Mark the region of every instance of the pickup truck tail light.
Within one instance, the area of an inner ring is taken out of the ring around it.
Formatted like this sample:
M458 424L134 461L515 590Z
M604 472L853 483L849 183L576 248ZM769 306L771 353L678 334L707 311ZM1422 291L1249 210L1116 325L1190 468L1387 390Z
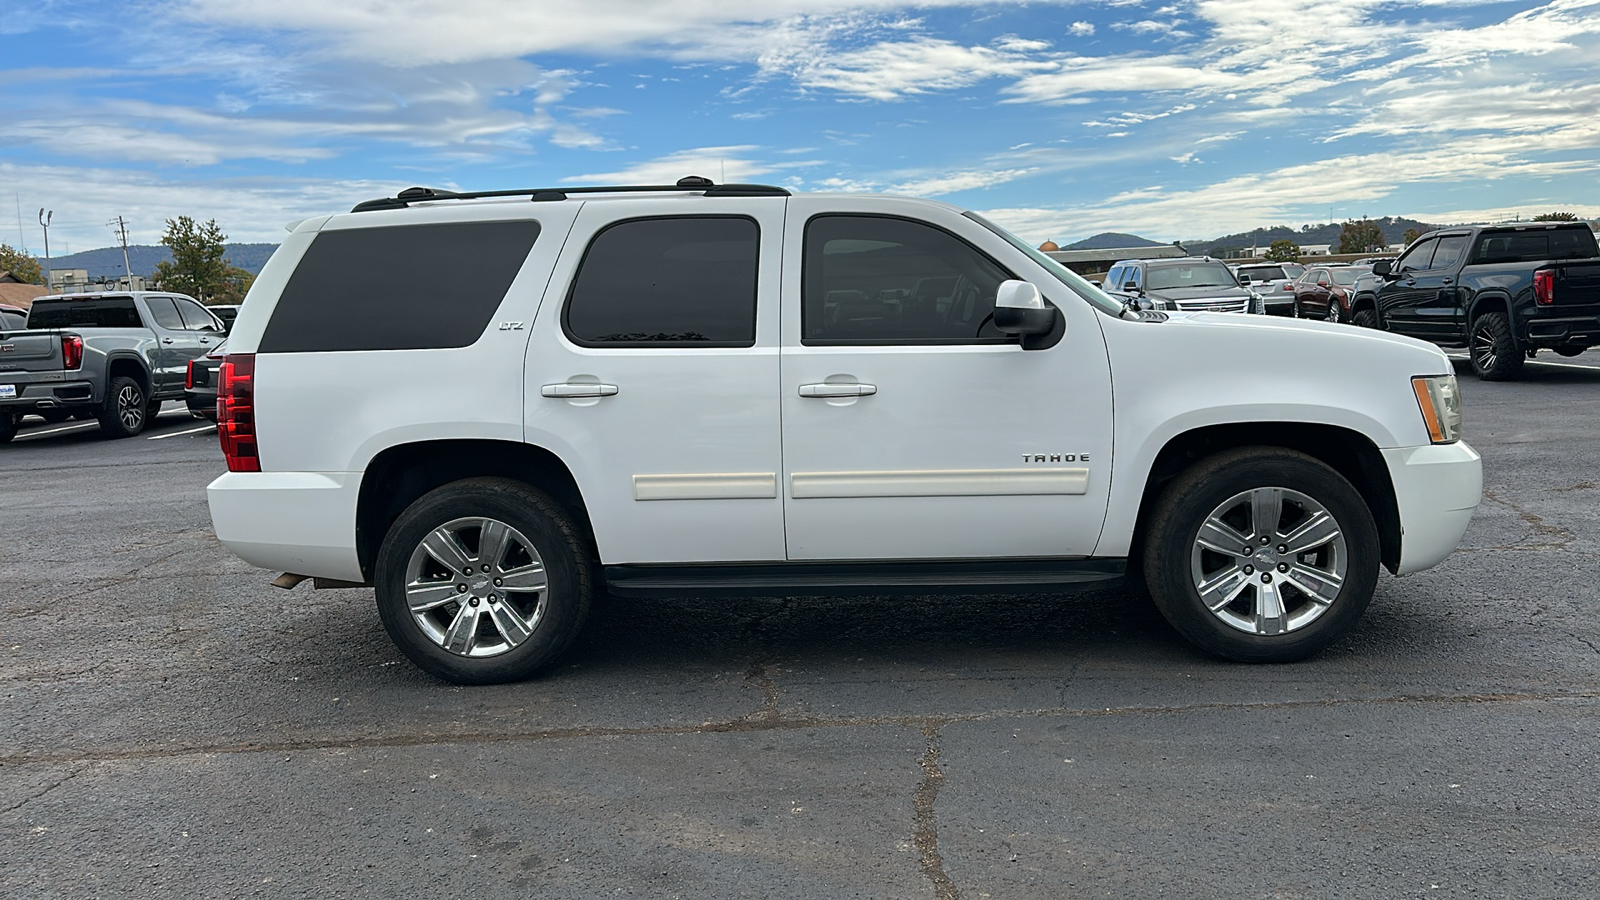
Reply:
M225 356L219 371L217 409L219 438L230 472L261 472L256 439L253 404L254 354L230 354Z
M1534 294L1537 305L1547 306L1554 304L1554 270L1542 269L1534 272L1533 279Z
M63 368L69 370L79 369L82 365L83 355L83 341L81 337L76 335L65 335L61 337L62 346Z

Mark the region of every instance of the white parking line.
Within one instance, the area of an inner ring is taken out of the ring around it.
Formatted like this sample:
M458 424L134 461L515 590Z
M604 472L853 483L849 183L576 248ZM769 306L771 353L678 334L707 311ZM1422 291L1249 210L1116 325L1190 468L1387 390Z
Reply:
M98 422L88 422L74 425L65 426L57 428L23 434L18 435L16 439L20 440L77 430L85 428L98 427Z
M1526 360L1526 364L1545 366L1550 366L1579 369L1591 371L1600 371L1600 366L1593 366L1569 363L1565 363L1536 359ZM1469 356L1448 354L1449 358L1455 361L1467 362L1470 361Z
M147 437L147 440L159 440L179 436L196 434L216 429L216 425L206 425L196 428L188 430Z

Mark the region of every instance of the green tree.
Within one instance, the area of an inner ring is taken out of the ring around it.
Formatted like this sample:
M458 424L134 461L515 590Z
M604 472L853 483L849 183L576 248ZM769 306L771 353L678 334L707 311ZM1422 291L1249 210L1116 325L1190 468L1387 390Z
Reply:
M211 305L236 305L242 303L256 276L246 270L230 265L222 288L213 296L205 301Z
M1540 222L1553 221L1578 221L1579 217L1574 213L1562 211L1554 211L1534 216L1532 220Z
M1296 262L1302 249L1293 241L1286 238L1272 241L1265 256L1266 259L1277 262Z
M26 252L13 248L7 244L0 244L0 272L8 272L21 282L31 284L43 284L42 270L38 260Z
M1415 228L1408 228L1403 235L1403 242L1408 246L1416 241L1420 236L1420 232Z
M1352 254L1367 253L1384 249L1386 245L1386 240L1378 223L1364 218L1358 221L1354 220L1345 222L1341 230L1338 253L1343 254Z
M159 262L153 278L163 289L183 293L206 302L220 302L213 299L227 289L231 266L224 257L226 236L212 219L202 225L187 216L180 216L175 220L167 219L167 229L160 242L169 248L173 258L171 262Z

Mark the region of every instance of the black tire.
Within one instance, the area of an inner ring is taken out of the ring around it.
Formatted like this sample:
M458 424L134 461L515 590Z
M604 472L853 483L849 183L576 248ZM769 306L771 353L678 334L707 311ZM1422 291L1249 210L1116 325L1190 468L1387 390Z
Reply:
M71 418L71 414L68 410L58 408L41 411L39 414L47 424L58 424L66 421Z
M1350 632L1369 604L1376 584L1380 552L1374 519L1358 491L1338 473L1310 456L1283 448L1251 447L1222 452L1197 463L1165 486L1148 526L1143 565L1151 597L1168 622L1190 641L1210 653L1241 662L1278 663L1304 660ZM1334 535L1299 552L1279 553L1286 543L1259 547L1253 512L1245 510L1249 524L1236 516L1253 502L1254 491L1287 490L1277 505L1280 520L1272 526L1271 542L1292 541L1295 529L1312 521L1314 505L1333 519ZM1201 547L1201 527L1212 520L1232 526L1241 546L1233 558ZM1215 609L1203 600L1197 582L1237 587L1231 594L1219 589ZM1318 603L1301 584L1319 585L1331 596ZM1338 573L1342 564L1342 579L1319 580L1317 573ZM1271 574L1270 589L1261 584ZM1273 615L1272 597L1280 602Z
M1380 327L1374 310L1363 308L1355 311L1352 315L1350 320L1350 324L1359 327L1376 329Z
M397 648L418 667L442 679L461 684L489 684L523 680L552 665L579 632L589 612L596 584L595 565L582 530L562 507L544 493L524 483L504 478L473 478L449 484L424 495L403 512L386 534L375 565L375 591L379 616ZM483 553L484 531L461 523L479 519L494 521L510 528L488 574L476 554ZM456 536L464 571L444 566L422 543L443 531ZM544 588L523 590L492 577L532 571L543 565ZM432 585L418 592L434 601L428 610L413 615L406 588L412 582ZM462 650L446 650L458 623L471 625L459 631L466 643ZM514 638L512 631L526 626L528 634Z
M1474 320L1469 333L1469 354L1473 368L1480 379L1487 381L1500 381L1513 379L1521 373L1526 357L1517 350L1509 322L1505 314L1500 312L1485 312Z
M17 435L20 425L20 417L10 412L0 412L0 444L10 443Z
M129 376L115 376L110 381L104 403L96 415L102 432L111 438L125 438L135 436L143 431L148 421L148 401L140 383Z

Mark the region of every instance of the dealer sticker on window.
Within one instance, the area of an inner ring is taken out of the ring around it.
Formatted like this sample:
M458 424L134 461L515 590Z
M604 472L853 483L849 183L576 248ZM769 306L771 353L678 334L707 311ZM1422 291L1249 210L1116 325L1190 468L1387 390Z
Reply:
M16 385L0 385L0 399L16 398L17 394Z

